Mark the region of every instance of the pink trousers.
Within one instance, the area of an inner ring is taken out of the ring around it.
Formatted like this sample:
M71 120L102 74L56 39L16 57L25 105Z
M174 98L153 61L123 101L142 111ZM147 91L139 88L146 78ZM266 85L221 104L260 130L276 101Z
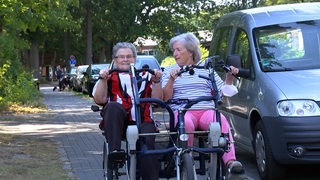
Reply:
M185 124L186 132L191 132L197 130L208 130L208 129L210 122L215 121L215 111L213 110L188 110L185 115ZM224 153L223 157L222 157L225 164L229 161L232 160L236 160L234 144L232 143L230 148L230 152ZM227 133L230 128L230 126L227 120L224 115L221 114L221 121L222 131L223 133ZM189 134L188 146L192 146L193 144L194 138L194 134ZM233 137L231 131L229 131L229 138L232 142L233 141ZM177 123L177 117L178 113L176 110L175 115L175 123Z

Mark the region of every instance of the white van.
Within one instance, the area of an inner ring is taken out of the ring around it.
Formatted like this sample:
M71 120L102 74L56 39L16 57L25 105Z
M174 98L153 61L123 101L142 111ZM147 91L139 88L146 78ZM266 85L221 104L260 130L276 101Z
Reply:
M237 11L222 16L214 29L214 35L210 49L210 55L218 55L229 65L234 65L240 68L240 80L234 80L240 93L230 98L225 98L222 109L232 125L237 146L255 154L258 169L261 179L279 179L285 175L286 166L292 164L315 164L320 165L320 46L320 3L299 3L273 6ZM217 69L221 76L225 75L224 70Z

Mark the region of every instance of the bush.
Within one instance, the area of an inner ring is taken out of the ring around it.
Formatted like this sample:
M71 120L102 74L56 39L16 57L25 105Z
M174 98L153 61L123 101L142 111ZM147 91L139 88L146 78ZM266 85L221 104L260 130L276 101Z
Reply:
M174 58L173 56L169 56L165 58L164 58L161 63L161 67L164 67L174 65L176 63ZM207 49L201 45L200 46L200 50L202 55L202 59L206 59L208 57L209 53L208 49Z
M32 74L24 70L22 65L18 57L18 52L15 47L12 38L6 36L2 34L0 36L0 50L1 48L0 55L0 106L1 110L7 109L11 104L15 104L33 106L40 106L41 95L34 85L33 82Z

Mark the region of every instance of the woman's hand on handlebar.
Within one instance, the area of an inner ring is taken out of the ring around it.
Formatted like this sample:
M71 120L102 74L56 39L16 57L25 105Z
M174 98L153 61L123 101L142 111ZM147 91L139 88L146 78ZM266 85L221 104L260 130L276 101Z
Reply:
M175 69L173 69L170 73L170 77L173 79L175 79L182 74L180 72L181 68L179 67Z
M153 78L153 82L158 83L159 83L163 73L161 70L156 69L152 70L154 71Z
M232 81L235 76L239 73L239 69L233 66L230 66L228 67L229 69L226 76L226 84L233 84L233 83Z
M99 79L105 79L109 78L110 74L109 73L110 69L109 68L105 68L105 69L100 70L99 75Z
M239 73L239 69L233 66L229 66L229 70L230 68L229 73L230 73L235 75Z

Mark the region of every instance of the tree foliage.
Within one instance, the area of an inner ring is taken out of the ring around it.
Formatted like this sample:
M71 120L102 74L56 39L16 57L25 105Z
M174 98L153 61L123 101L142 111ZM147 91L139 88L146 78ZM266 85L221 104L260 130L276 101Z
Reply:
M10 99L5 86L15 83L21 86L29 87L32 77L40 77L40 67L59 65L68 66L68 57L72 54L77 56L77 64L105 62L110 62L112 46L117 42L122 41L134 42L139 37L151 37L159 43L158 48L159 53L158 58L162 60L171 53L168 46L169 39L177 34L185 32L196 32L200 30L211 30L218 18L225 13L241 9L278 4L301 2L296 0L236 0L226 1L204 0L121 0L5 0L0 0L0 79L0 102ZM12 86L12 89L20 89ZM33 96L32 92L28 93Z
M166 59L165 57L161 63L161 67L165 67L173 65L176 63L174 57L172 56L167 56ZM200 44L200 49L202 57L200 61L206 61L204 60L208 57L209 53L209 50L204 47L201 45Z
M18 52L13 41L11 37L6 34L0 34L0 50L1 48L0 55L0 106L1 110L5 109L9 105L12 103L25 104L38 105L40 93L36 89L33 83L33 79L30 73L24 71L18 57Z

